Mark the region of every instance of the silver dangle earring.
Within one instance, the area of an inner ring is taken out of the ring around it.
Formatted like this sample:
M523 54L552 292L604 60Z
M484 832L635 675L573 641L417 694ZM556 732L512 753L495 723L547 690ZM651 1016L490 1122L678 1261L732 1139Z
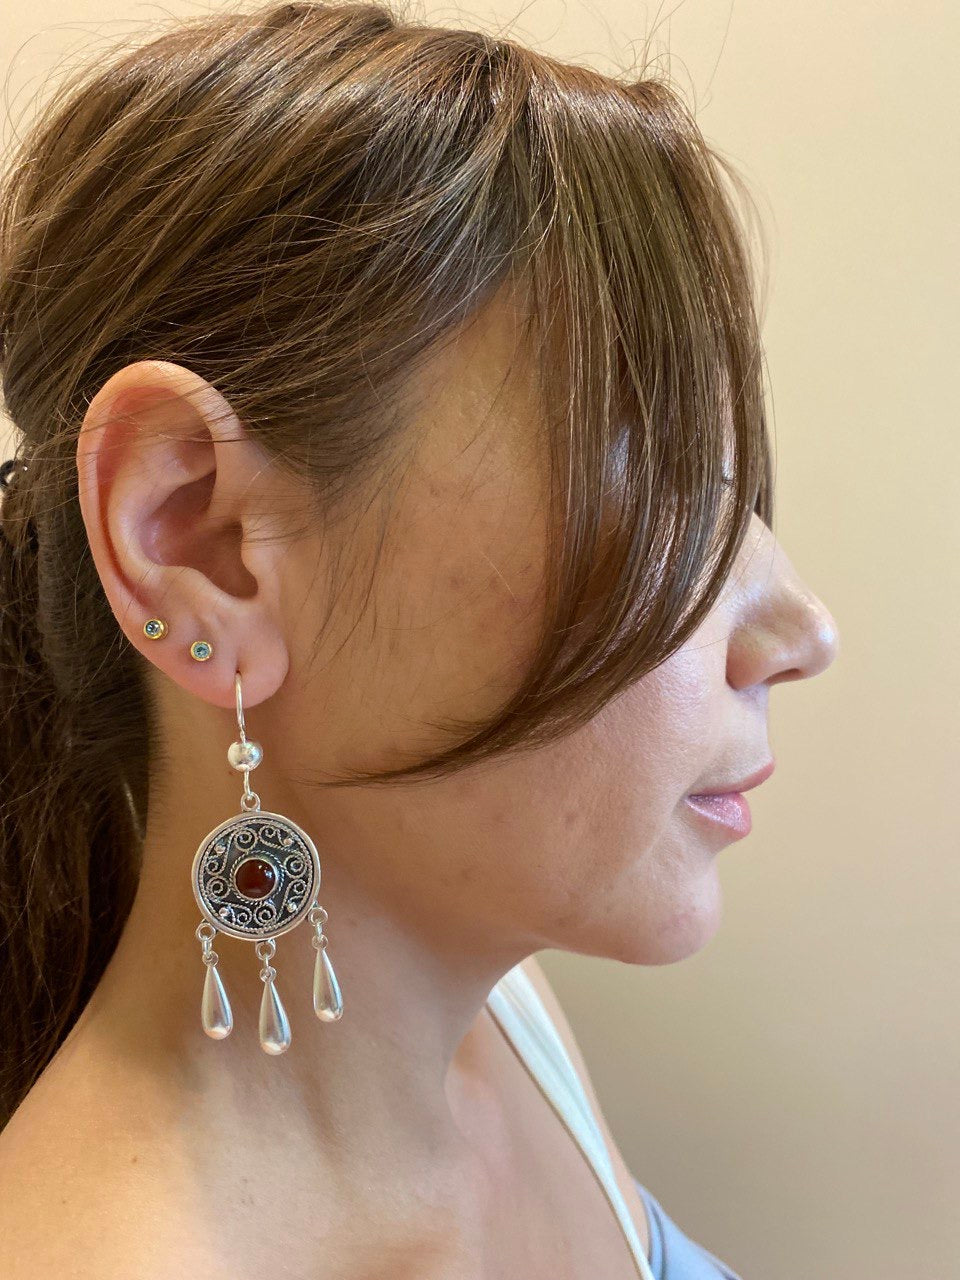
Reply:
M202 1027L209 1037L222 1040L233 1028L232 1010L217 967L219 957L212 947L217 931L254 942L257 957L263 962L259 975L264 984L259 1020L260 1045L265 1052L276 1055L288 1050L291 1040L290 1024L275 985L276 971L270 963L276 951L276 938L307 919L314 930L310 943L316 950L313 989L313 1008L320 1021L337 1021L344 1011L340 987L326 950L327 940L323 930L328 914L317 901L321 872L318 852L309 835L284 815L261 810L259 796L250 789L249 773L263 761L260 744L246 739L240 671L235 672L236 711L240 738L230 745L227 754L230 765L243 773L242 812L217 825L200 843L192 867L192 890L204 918L196 929L206 970L201 1007Z

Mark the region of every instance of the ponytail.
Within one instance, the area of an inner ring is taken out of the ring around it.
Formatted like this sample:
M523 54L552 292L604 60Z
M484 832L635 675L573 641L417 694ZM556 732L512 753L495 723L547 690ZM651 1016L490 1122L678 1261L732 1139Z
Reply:
M10 458L0 469L0 884L0 1127L4 1125L62 1042L98 982L116 944L135 892L140 835L126 769L143 785L135 751L124 750L131 723L130 706L143 703L117 647L115 626L111 627L106 652L94 659L90 615L98 606L95 584L87 581L88 611L71 622L73 561L84 540L75 530L67 532L66 505L54 503L46 515L36 510L40 466ZM58 536L70 539L73 557Z

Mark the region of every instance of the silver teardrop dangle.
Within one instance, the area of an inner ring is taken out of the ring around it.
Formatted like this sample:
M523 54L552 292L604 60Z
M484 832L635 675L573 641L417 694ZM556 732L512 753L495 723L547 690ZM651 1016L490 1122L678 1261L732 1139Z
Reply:
M328 917L324 908L315 905L311 910L308 917L316 932L311 939L311 944L316 950L313 987L313 1005L315 1014L320 1020L331 1022L339 1019L343 1012L343 1003L340 988L334 969L326 951L327 939L322 929Z
M325 949L318 948L314 972L313 995L314 1010L318 1018L324 1021L336 1021L342 1016L343 1009L342 998L336 975Z
M289 1022L275 985L276 970L268 963L275 951L276 945L273 939L268 939L256 945L256 953L263 963L260 973L264 986L259 1015L259 1035L261 1047L265 1052L274 1055L282 1054L290 1047L291 1033Z
M232 1012L223 983L219 975L216 965L211 965L207 968L202 999L202 1026L207 1035L215 1039L221 1039L230 1034L233 1025Z
M215 928L207 921L202 921L195 932L203 947L203 959L206 969L201 1006L201 1021L204 1032L213 1039L222 1039L229 1035L233 1027L233 1020L231 1006L217 968L218 956L212 949L212 941L216 934Z

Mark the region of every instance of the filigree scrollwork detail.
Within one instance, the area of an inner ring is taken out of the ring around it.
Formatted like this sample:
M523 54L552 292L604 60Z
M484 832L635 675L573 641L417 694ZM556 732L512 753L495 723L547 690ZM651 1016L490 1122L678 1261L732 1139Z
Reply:
M203 914L223 932L250 939L279 935L295 926L310 908L319 887L320 869L318 853L309 836L292 821L280 815L257 811L245 812L227 820L207 836L196 853L193 871L193 891Z

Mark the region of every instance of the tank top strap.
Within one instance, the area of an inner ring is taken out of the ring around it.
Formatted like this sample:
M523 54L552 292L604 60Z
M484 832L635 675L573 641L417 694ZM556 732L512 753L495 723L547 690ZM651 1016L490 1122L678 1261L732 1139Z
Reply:
M502 977L487 996L487 1005L500 1028L531 1076L571 1134L591 1167L618 1220L642 1280L655 1280L631 1214L617 1182L609 1149L580 1077L547 1010L522 965L517 965Z

